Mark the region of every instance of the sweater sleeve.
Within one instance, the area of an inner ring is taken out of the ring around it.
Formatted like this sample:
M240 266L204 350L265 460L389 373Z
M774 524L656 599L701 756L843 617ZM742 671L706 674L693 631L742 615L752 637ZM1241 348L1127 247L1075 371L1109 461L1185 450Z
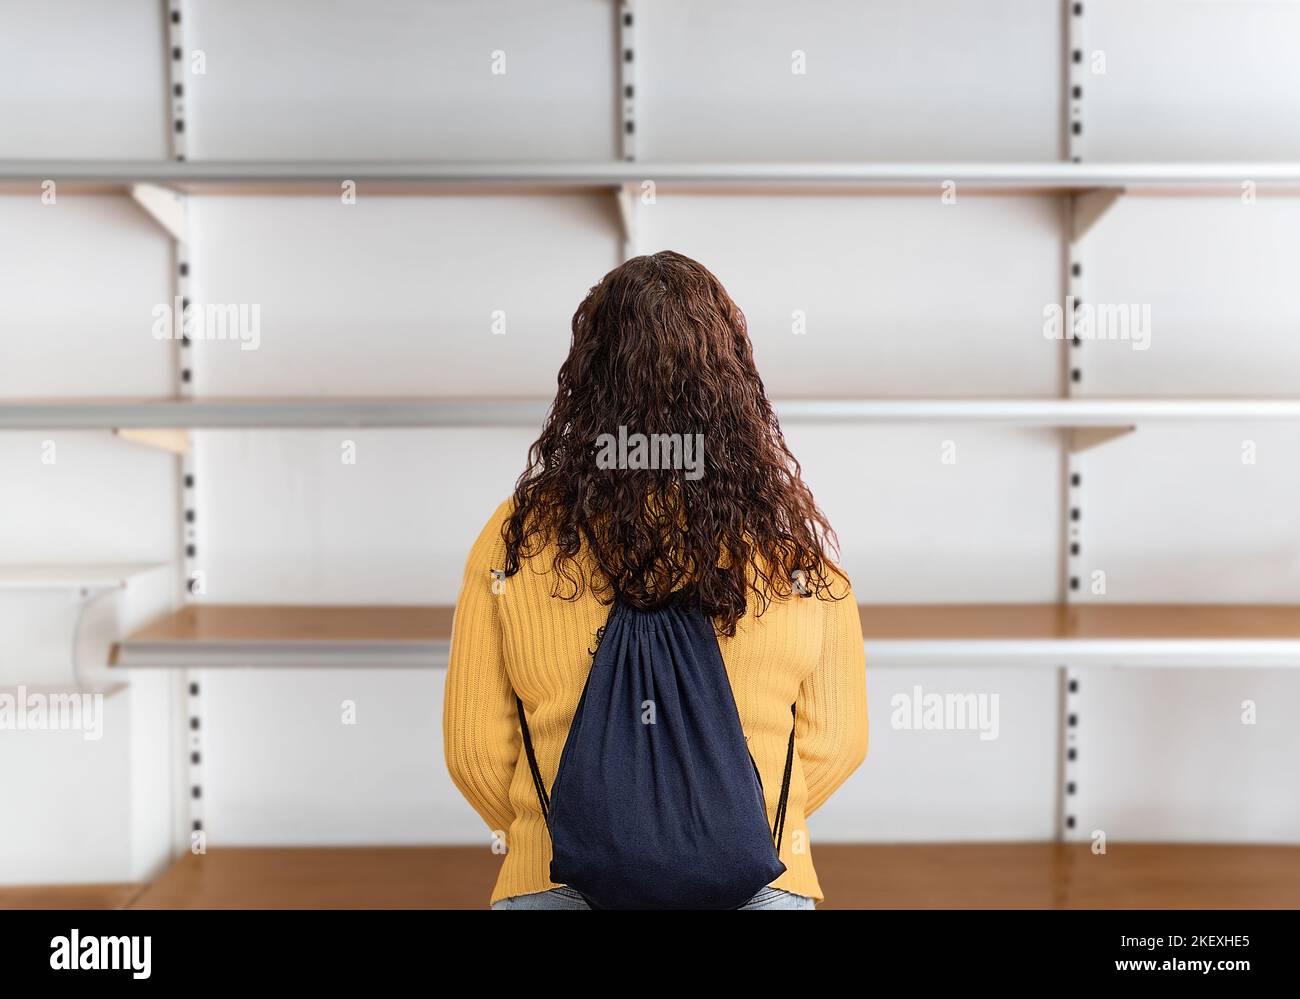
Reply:
M492 830L507 833L515 813L508 797L521 747L513 689L504 660L499 602L503 597L494 592L492 570L503 568L504 548L499 529L508 509L504 503L485 527L470 552L453 620L451 645L445 692L443 722L446 765L456 786Z
M820 661L802 683L796 704L796 744L807 786L805 815L812 815L865 759L868 745L868 722L865 671L865 652L859 612L851 587L844 586L847 592L843 599L828 602Z

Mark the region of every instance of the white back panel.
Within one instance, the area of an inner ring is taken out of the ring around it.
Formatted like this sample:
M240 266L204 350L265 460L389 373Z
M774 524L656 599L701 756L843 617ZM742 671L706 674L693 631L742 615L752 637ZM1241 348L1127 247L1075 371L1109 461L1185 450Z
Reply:
M1300 443L1300 428L1287 424L1200 424L1143 426L1134 434L1088 453L1084 467L1086 496L1082 556L1089 578L1098 570L1105 572L1106 595L1094 598L1086 586L1081 598L1123 602L1295 602L1300 598L1300 472L1293 458Z
M38 192L29 197L0 197L0 333L6 362L0 366L0 397L152 396L172 391L171 343L153 337L155 306L172 304L168 280L170 249L166 237L147 215L126 198L63 195L52 204L42 204Z
M1056 431L935 424L855 427L801 426L787 430L786 437L817 499L839 534L845 566L861 602L902 603L1051 601L1059 596L1059 531L1061 511L1060 442Z
M1261 194L1254 204L1246 203L1231 190L1223 198L1139 197L1122 199L1091 232L1083 245L1086 304L1149 308L1150 336L1146 350L1134 338L1087 342L1080 348L1085 377L1080 387L1088 395L1133 396L1295 396L1300 365L1300 302L1293 293L1294 275L1300 267L1300 198Z
M614 4L585 0L561 0L540 5L523 0L447 0L434 4L408 0L317 2L310 0L198 0L190 4L188 46L206 54L206 73L189 77L192 102L191 158L228 159L601 159L616 156L613 64Z
M7 0L0 7L4 28L0 33L0 158L27 159L49 158L150 159L167 156L167 96L163 84L166 55L162 0L43 0L39 3Z
M1090 837L1099 828L1112 840L1294 842L1300 839L1300 802L1295 783L1295 717L1300 698L1300 678L1291 670L1089 670L1081 676L1078 697L1080 720L1077 790L1081 832ZM1246 724L1245 701L1254 701L1254 723Z
M196 450L201 511L199 562L206 575L208 599L218 602L319 603L452 603L459 590L466 552L494 509L505 499L522 467L531 435L521 431L416 430L380 431L204 432ZM355 463L344 463L345 448L355 453Z
M1061 297L1060 205L1055 199L962 197L947 205L932 197L699 197L664 194L641 208L642 250L673 249L691 256L713 270L746 314L757 360L772 396L1055 396L1060 388L1060 343L1043 338L1043 306ZM804 314L806 334L794 333L795 312Z
M792 5L773 0L694 3L689 0L655 0L638 6L638 154L647 160L831 160L1054 159L1060 154L1061 50L1060 4L1033 0L988 0L977 5L954 0L826 0ZM797 52L802 52L807 72L796 74Z
M1084 129L1081 146L1086 160L1283 161L1300 159L1300 65L1295 56L1300 30L1300 6L1288 0L1085 0L1082 37L1087 67L1082 102ZM1104 73L1091 72L1098 52L1104 60Z
M441 725L442 671L299 671L203 672L207 767L205 777L207 827L212 845L411 843L490 843L488 832L452 784L443 762ZM355 706L355 724L343 724L345 701ZM274 760L274 765L248 766L248 759Z
M194 303L257 306L261 319L257 350L231 340L200 340L194 345L196 393L212 395L543 395L554 392L555 372L567 352L571 314L592 283L618 261L613 197L509 197L365 198L351 206L334 199L207 198L194 203L193 284Z
M131 831L132 805L129 782L131 717L129 697L122 695L103 699L103 738L86 739L87 732L47 730L0 732L0 791L7 814L0 852L0 883L101 883L130 880L132 876Z
M1056 675L1051 670L874 669L868 656L869 759L809 822L814 841L873 842L924 840L1043 840L1053 838L1056 829L1055 790L1058 759L1056 741ZM987 730L997 738L982 739L978 729L944 730L903 727L919 691L923 703L926 695L984 697L990 708L996 696L996 727Z

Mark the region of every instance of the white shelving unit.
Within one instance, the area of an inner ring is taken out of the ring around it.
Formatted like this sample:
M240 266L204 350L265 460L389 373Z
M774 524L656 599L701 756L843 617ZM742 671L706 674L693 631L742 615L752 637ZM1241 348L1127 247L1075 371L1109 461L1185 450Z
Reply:
M168 61L172 160L0 160L0 192L35 197L50 180L61 194L129 196L173 238L173 292L184 298L189 282L189 197L336 195L346 181L368 196L613 193L626 255L638 249L637 186L651 180L663 192L751 195L935 196L949 184L964 192L1060 197L1064 211L1062 294L1082 294L1082 238L1121 197L1237 198L1246 183L1265 193L1300 194L1300 162L1083 162L1081 88L1094 85L1083 69L1082 5L1066 4L1061 162L754 162L637 160L633 21L620 17L618 95L621 159L515 162L196 160L188 158L186 76L174 57ZM1300 398L1089 398L1080 394L1085 353L1062 341L1062 398L811 398L776 400L782 422L818 424L967 423L1093 431L1073 439L1063 458L1062 575L1058 602L1037 604L863 606L868 666L1018 666L1059 670L1061 694L1060 835L1076 836L1073 802L1078 669L1123 666L1300 667L1300 608L1285 605L1078 605L1083 497L1078 451L1150 422L1300 421ZM201 756L201 694L185 669L316 667L442 667L450 644L450 607L246 606L193 602L188 586L178 597L181 608L118 642L111 659L118 668L175 668L188 694L183 750L192 762ZM531 427L540 424L550 400L534 398L195 397L191 357L176 345L173 398L0 399L0 430L149 430L470 427ZM152 566L0 566L0 588L110 589ZM194 466L187 455L179 460L177 567L189 582L196 567ZM186 804L178 850L201 825L202 801L197 793ZM185 42L180 2L171 0L167 48L181 51ZM178 782L199 789L202 774L197 762L180 763Z

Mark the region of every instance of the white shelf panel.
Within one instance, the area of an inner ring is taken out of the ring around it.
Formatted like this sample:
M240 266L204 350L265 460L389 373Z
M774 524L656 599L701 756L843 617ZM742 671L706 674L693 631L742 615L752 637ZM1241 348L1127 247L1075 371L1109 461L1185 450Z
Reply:
M10 590L87 589L115 589L125 587L131 577L165 567L160 563L35 564L0 564L0 589Z
M126 689L128 685L123 683L75 686L71 685L50 685L28 684L0 686L0 698L12 698L16 702L30 695L37 695L43 697L97 695L109 698Z
M0 430L152 428L268 428L537 426L542 422L550 402L544 399L392 399L337 397L293 398L249 398L214 399L96 400L0 400ZM1300 399L897 399L811 399L774 402L780 420L787 423L962 422L1054 427L1124 427L1147 422L1300 420Z
M1280 641L1256 641L1244 639L1150 640L1107 641L1089 640L1036 640L992 641L985 640L871 641L867 643L868 667L987 667L991 668L1072 666L1198 668L1300 668L1300 638Z
M159 184L201 193L284 193L316 187L336 194L343 180L389 188L394 192L417 193L444 188L605 188L652 179L662 185L709 188L716 191L776 187L785 188L932 189L948 180L976 189L1070 192L1101 189L1195 190L1238 188L1243 181L1300 187L1300 163L1279 162L1169 163L1152 162L1096 164L1011 162L895 163L839 162L784 163L780 162L590 161L557 162L237 161L78 161L0 160L0 185L28 186L50 180L75 187L124 188L137 183Z

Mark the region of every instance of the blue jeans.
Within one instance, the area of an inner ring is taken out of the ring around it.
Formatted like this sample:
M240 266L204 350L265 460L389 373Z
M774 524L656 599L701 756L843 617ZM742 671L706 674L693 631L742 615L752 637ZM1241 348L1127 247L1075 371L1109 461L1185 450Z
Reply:
M499 900L491 905L492 910L524 909L531 910L584 910L590 908L579 893L567 887L563 887L541 892L521 895ZM761 890L740 909L744 910L815 909L815 903L813 899L769 886Z

